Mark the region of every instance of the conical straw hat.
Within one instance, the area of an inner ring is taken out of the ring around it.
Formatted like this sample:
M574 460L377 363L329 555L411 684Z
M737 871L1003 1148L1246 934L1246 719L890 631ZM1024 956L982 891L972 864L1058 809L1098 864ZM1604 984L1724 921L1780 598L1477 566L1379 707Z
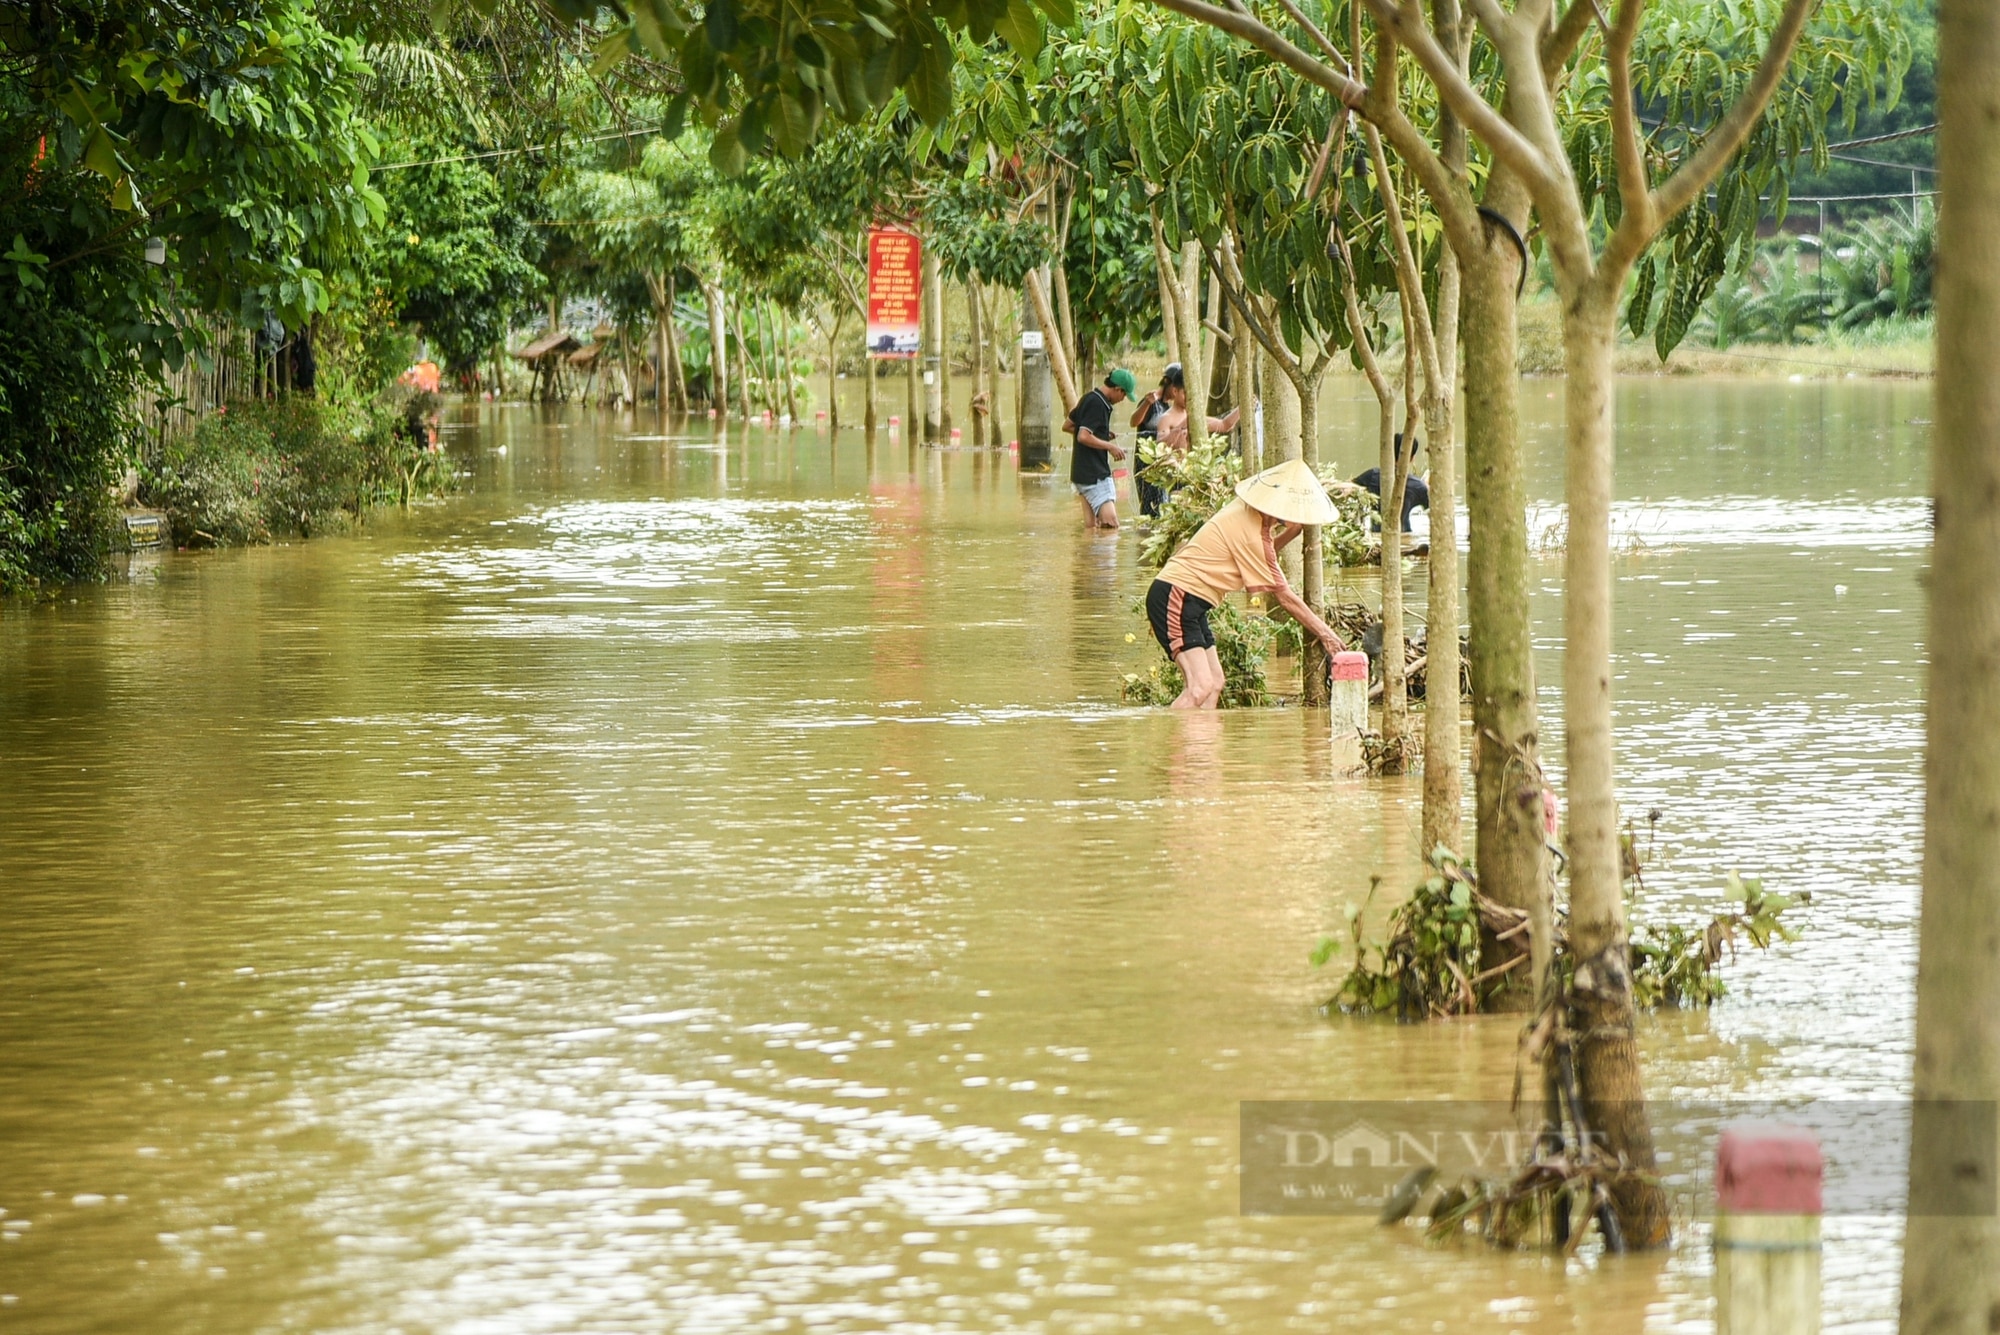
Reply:
M1305 463L1295 459L1277 465L1239 483L1235 490L1238 497L1259 512L1288 523L1322 525L1333 522L1338 514L1323 485Z

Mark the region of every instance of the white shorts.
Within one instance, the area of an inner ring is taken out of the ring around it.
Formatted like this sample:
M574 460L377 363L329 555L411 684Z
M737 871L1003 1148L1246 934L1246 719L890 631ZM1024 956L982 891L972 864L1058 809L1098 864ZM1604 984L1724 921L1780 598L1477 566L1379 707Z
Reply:
M1111 477L1093 483L1085 484L1072 483L1073 491L1084 499L1093 512L1100 510L1103 506L1116 500L1117 493L1116 480Z

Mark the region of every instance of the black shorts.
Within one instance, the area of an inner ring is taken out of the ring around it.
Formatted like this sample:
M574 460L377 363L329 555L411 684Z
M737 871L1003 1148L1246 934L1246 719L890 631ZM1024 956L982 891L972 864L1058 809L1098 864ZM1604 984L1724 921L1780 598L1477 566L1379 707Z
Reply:
M1192 648L1214 648L1215 641L1207 618L1213 605L1203 599L1163 580L1156 579L1149 588L1146 600L1148 618L1155 635L1170 659L1176 660L1182 651Z

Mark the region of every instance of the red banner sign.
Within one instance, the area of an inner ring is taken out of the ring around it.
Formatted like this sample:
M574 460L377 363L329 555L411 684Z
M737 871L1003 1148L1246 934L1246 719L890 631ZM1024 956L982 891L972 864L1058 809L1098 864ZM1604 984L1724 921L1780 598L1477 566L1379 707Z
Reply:
M872 228L868 235L868 285L867 354L876 358L910 359L918 356L920 341L921 242L915 234L895 228Z

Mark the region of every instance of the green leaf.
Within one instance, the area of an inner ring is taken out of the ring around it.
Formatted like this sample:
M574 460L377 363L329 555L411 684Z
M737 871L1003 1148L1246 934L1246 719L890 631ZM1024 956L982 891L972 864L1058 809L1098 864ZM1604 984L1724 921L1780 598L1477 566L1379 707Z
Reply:
M747 164L747 156L739 136L738 122L733 118L724 120L717 128L709 152L710 163L719 172L728 177L741 176Z
M628 23L613 28L596 42L590 68L592 75L602 77L631 54L634 37L634 24Z
M780 152L787 158L796 158L804 151L811 137L811 119L806 108L790 93L781 93L777 100L776 113L771 122L771 134Z
M1042 20L1034 5L1025 0L1010 0L1005 13L996 21L995 30L1013 50L1026 59L1032 60L1042 51L1044 37Z
M1075 26L1076 16L1073 0L1035 0L1035 4L1059 27L1067 29Z
M716 51L725 53L733 50L737 44L739 32L736 0L709 0L705 17L705 26L710 46Z
M912 109L924 120L933 125L940 125L950 113L952 100L951 59L948 44L935 35L933 40L922 46L917 64L908 81L907 90Z

